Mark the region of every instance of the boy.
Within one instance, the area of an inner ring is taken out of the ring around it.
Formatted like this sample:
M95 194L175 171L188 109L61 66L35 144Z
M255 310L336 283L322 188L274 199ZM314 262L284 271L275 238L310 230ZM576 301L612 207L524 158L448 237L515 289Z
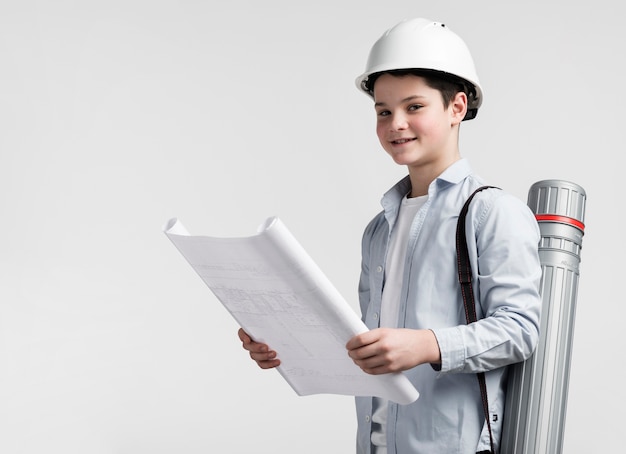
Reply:
M390 29L372 46L365 73L356 79L357 87L373 97L377 120L377 135L383 148L397 164L406 166L409 174L382 197L383 210L366 226L362 243L362 268L358 291L363 320L371 331L355 336L346 345L350 358L367 373L376 374L403 371L421 393L413 404L399 405L379 398L356 397L358 422L357 453L388 453L469 454L496 451L500 441L508 365L529 358L537 344L541 301L538 289L541 273L538 255L539 229L530 209L519 200L498 189L483 190L473 199L467 215L466 234L471 263L478 321L467 325L457 272L456 225L463 203L484 182L472 172L468 162L460 156L458 143L460 122L475 118L483 96L471 55L464 42L444 25L424 19L402 21ZM263 344L253 342L241 329L239 335L244 347L262 369L279 365L276 353ZM489 414L486 420L476 373L485 372Z

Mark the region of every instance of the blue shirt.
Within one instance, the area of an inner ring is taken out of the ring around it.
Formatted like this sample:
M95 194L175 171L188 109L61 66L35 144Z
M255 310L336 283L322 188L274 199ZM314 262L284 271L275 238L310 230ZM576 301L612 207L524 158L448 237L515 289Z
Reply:
M472 173L468 160L462 159L452 165L430 184L427 203L417 212L410 230L402 285L398 327L432 330L437 338L442 360L440 366L421 365L404 372L421 394L413 404L401 405L390 402L387 421L387 453L470 454L489 449L489 438L476 373L485 371L494 440L499 445L505 399L507 365L525 360L532 354L538 341L541 304L539 286L542 272L538 255L539 229L533 213L523 202L502 190L488 189L478 194L471 203L466 220L467 240L472 269L478 321L467 326L457 274L455 236L458 217L464 203L474 190L486 183ZM370 329L378 327L382 293L385 279L385 260L390 233L393 228L402 198L411 190L410 180L407 176L386 193L382 200L383 210L366 226L362 243L362 267L359 285L359 297L363 320ZM357 453L370 453L371 416L373 411L371 397L356 397L358 423Z

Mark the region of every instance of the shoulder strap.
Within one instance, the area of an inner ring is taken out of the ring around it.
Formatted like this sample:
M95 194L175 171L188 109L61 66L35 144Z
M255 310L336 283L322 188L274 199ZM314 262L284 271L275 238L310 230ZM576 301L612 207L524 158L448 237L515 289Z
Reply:
M482 186L475 190L466 201L460 213L457 225L456 236L456 242L458 269L458 277L461 289L464 305L467 324L477 321L472 282L472 271L469 256L466 235L465 221L469 206L471 201L477 193L485 189L492 188L497 188L494 186ZM481 393L482 403L490 438L491 452L495 453L489 412L486 383L484 372L479 372L477 376Z
M473 288L471 284L472 280L472 273L471 264L469 258L466 234L465 221L470 203L476 194L481 191L490 188L498 188L494 186L481 186L472 193L466 201L460 213L457 225L456 236L457 261L458 265L458 276L461 287L465 309L467 323L475 322L477 318L474 304L467 304L474 301Z

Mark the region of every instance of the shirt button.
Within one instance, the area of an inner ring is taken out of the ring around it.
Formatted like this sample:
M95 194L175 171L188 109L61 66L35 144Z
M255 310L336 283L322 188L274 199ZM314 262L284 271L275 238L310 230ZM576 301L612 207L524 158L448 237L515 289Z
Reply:
M383 267L379 265L376 269L376 272L381 273L383 271Z
M368 415L365 416L365 420L368 424L370 421L370 416Z
M376 321L378 318L378 313L374 313L373 316L373 317Z

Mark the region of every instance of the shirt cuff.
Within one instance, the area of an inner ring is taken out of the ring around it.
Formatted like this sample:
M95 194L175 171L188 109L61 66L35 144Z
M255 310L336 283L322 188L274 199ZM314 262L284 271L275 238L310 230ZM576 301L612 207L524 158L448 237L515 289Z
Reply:
M452 328L431 329L435 336L439 345L441 357L441 364L439 368L434 367L440 365L433 365L433 369L442 373L453 372L457 372L462 370L465 364L466 357L465 350L465 344L460 327L450 327Z

